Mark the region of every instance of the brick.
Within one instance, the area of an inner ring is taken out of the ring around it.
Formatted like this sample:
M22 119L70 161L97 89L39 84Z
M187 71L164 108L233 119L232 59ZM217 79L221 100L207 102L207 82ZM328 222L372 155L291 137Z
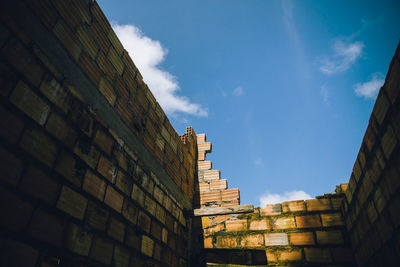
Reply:
M56 217L52 214L50 214L45 211L38 209L34 214L28 230L28 235L36 239L52 245L57 247L61 246L64 236L65 225L65 221L62 220Z
M47 74L40 85L40 92L42 92L46 97L66 114L68 111L71 104L71 99L64 88L51 76Z
M103 52L100 52L97 57L96 61L99 67L104 73L109 81L113 81L115 73L115 71L111 63L107 57L105 56ZM117 86L114 84L115 87L117 87L117 91L119 91ZM124 98L127 100L128 100L128 98Z
M342 234L342 232L338 230L336 231L316 231L316 236L318 244L326 245L327 244L343 244L344 242Z
M330 214L321 214L322 226L325 227L336 226L340 226L344 225L342 218L340 213L332 213Z
M211 225L211 221L209 217L205 216L201 217L201 224L202 228L205 228L210 226Z
M94 121L92 115L87 111L85 107L81 105L78 101L73 101L70 112L69 116L70 116L72 122L84 133L89 137L91 137L93 133L94 129Z
M140 250L141 243L141 239L139 235L136 233L135 229L131 227L127 227L125 242L128 246L135 249L136 250Z
M129 266L130 256L130 251L118 245L115 245L114 250L113 263L114 265L112 266L121 267L127 267Z
M271 228L266 219L262 219L260 220L253 220L249 221L249 230L270 230Z
M153 194L154 186L154 182L148 175L144 173L142 178L142 182L141 184L144 189L151 195Z
M62 151L59 156L56 164L55 171L61 175L76 186L80 187L84 176L85 176L86 169L86 165L82 161L75 159L72 155L65 151Z
M98 87L100 83L100 81L103 75L101 70L97 67L96 63L92 60L86 52L82 52L79 58L79 59L78 63L81 68L83 71L93 83L96 87Z
M21 191L30 195L44 202L49 205L54 205L57 200L58 195L60 190L60 184L54 180L41 170L32 165L30 165L27 169L20 185L20 189Z
M331 251L333 259L336 262L354 262L354 258L352 249L348 248L343 248L340 247L336 248L331 248Z
M305 201L303 200L299 200L295 201L292 201L282 202L282 212L285 213L290 212L294 212L305 211Z
M162 229L161 236L161 241L166 244L167 244L168 238L168 231L167 229L163 227Z
M55 113L51 113L51 114L46 125L46 130L49 132L56 138L65 144L68 148L73 148L74 145L77 137L77 135L76 131L71 128L64 119L62 119L59 115Z
M61 43L64 48L65 48L75 61L78 61L78 59L81 53L81 49L79 44L75 36L71 31L69 27L67 26L63 20L59 20L55 26L54 25L53 31L56 36Z
M224 225L222 224L217 224L216 226L210 227L206 229L205 228L205 233L207 234L211 234L222 231L223 229L224 231Z
M246 235L241 237L240 245L242 248L245 247L259 247L264 246L264 238L263 234L257 234L253 235Z
M296 245L313 245L315 244L313 232L303 232L299 233L289 233L289 240L291 244Z
M44 23L45 26L51 29L55 24L56 23L59 16L58 13L54 7L49 1L45 0L38 1L32 0L28 0L28 4L32 9Z
M99 161L97 169L99 173L103 175L109 182L114 183L115 183L117 175L117 169L115 165L113 164L106 158L102 155L101 154Z
M209 142L203 142L205 143L201 143L197 144L197 148L199 152L202 152L211 153L212 149L212 144Z
M143 235L142 238L141 252L147 256L152 257L153 255L154 241L149 237L145 235Z
M90 10L92 14L99 23L104 31L107 32L111 29L111 26L108 20L97 3L98 2L94 2L90 7Z
M76 31L76 35L78 39L88 53L92 59L96 59L95 58L99 49L96 42L95 41L88 29L84 26L79 26Z
M311 215L297 216L295 217L297 226L299 228L308 228L321 227L321 222L318 214L313 214L315 215Z
M198 161L197 164L197 169L200 170L211 170L212 168L212 162L210 161Z
M202 171L203 175L203 179L208 181L213 180L219 180L220 178L220 171L218 170L204 170L206 171Z
M50 167L52 166L55 160L57 153L57 147L52 140L48 137L40 130L36 128L27 128L24 133L19 145L26 151L33 156L45 164Z
M110 156L113 145L113 141L109 135L108 135L103 131L99 129L96 132L94 139L95 144L99 146L99 148L103 151L108 155Z
M92 227L97 230L103 231L105 230L107 221L108 221L109 213L107 210L97 205L95 202L89 201L87 210L86 215L86 220L85 218L86 223Z
M151 235L158 240L161 240L162 231L162 227L161 226L156 220L152 220L151 225Z
M274 250L267 249L265 250L266 254L267 262L270 263L279 261L277 259L277 257Z
M132 195L131 194L133 181L132 183L132 181L130 177L129 177L121 171L119 171L117 175L115 186L118 188L124 193L128 196Z
M210 190L223 190L227 189L227 180L223 179L221 180L216 180L210 181Z
M122 210L122 215L131 222L131 223L136 224L138 215L138 210L134 204L133 206L133 203L127 200L125 200L124 203Z
M156 186L155 187L153 193L154 198L160 203L162 204L164 199L164 194L160 187Z
M0 146L0 171L1 175L0 176L0 180L6 183L15 187L17 184L20 178L21 173L23 169L23 161L18 158L13 154L8 151L4 148Z
M107 79L103 78L100 80L99 89L103 96L104 96L111 106L114 106L117 98L116 94L112 86L108 81Z
M247 220L236 220L232 221L226 221L225 223L226 227L226 231L228 232L237 231L243 231L247 230Z
M221 201L221 192L219 191L217 192L205 192L200 194L200 203L214 202L218 202Z
M117 71L118 74L121 75L122 75L124 68L124 64L119 56L113 47L110 47L109 51L108 52L107 56L111 63Z
M330 199L313 199L309 200L306 200L307 211L315 211L330 210L332 209L330 201Z
M105 192L106 187L106 183L105 181L101 179L92 172L88 170L86 173L82 188L87 192L95 197L101 201L103 200Z
M120 212L121 212L123 201L123 196L119 193L110 185L108 185L105 196L104 203L114 209L115 211Z
M293 216L289 216L291 217L281 217L271 218L271 220L272 228L275 230L284 229L295 228L295 221Z
M267 234L264 234L265 242L265 246L282 246L287 245L289 244L288 240L288 236L287 233L271 233Z
M390 159L391 156L393 151L397 144L397 140L394 132L392 127L389 125L388 124L386 131L383 136L382 139L382 146L384 154L386 158L386 159Z
M198 184L198 189L195 191L202 192L210 191L210 184L205 182L201 182L199 183Z
M104 31L101 27L99 23L96 21L92 21L92 22L90 25L90 31L95 39L96 43L100 46L101 49L104 53L107 52L111 44L107 36Z
M121 221L119 220L114 217L112 217L109 224L107 232L108 235L114 239L120 241L118 242L123 242L125 234L125 224Z
M151 215L155 216L156 208L156 202L147 195L146 194L145 203L145 208Z
M116 51L117 51L118 55L121 56L123 52L124 49L120 41L114 31L111 29L108 33L108 37Z
M149 233L150 232L151 220L149 216L142 211L140 211L139 214L138 220L138 224L139 228L140 228L147 233Z
M206 153L204 152L198 152L198 160L205 160L206 158Z
M162 206L161 206L157 204L156 213L155 215L158 220L163 224L165 223L165 219L166 213Z
M28 245L11 239L7 239L0 236L0 243L2 246L2 259L1 263L5 266L14 266L35 267L39 254L37 250Z
M235 188L234 189L230 189L224 190L221 191L221 200L224 201L231 201L240 200L240 196L239 189Z
M94 235L85 229L71 222L68 228L66 243L66 247L72 252L83 256L88 256L92 241Z
M204 238L203 243L203 247L206 248L213 248L212 239L211 237L206 237L208 238Z
M145 202L145 195L144 191L139 188L135 183L133 186L133 187L131 196L133 200L134 200L139 203L140 206L144 208ZM166 199L168 199L167 197Z
M0 106L0 137L4 138L4 140L10 143L16 143L19 139L22 133L24 125L24 123L21 117L17 115L12 113L4 108L3 106Z
M10 101L40 125L44 125L47 119L48 115L50 111L50 107L37 95L23 82L19 81L16 87L12 93L10 97Z
M18 196L10 191L7 190L0 186L0 210L2 215L2 219L0 221L0 227L4 229L4 228L12 230L17 232L21 232L27 228L33 209L32 204L23 200Z
M319 248L306 248L304 249L306 261L310 262L323 263L330 263L332 260L331 255L329 249Z
M74 148L74 153L89 165L91 168L95 169L96 165L99 160L100 155L99 151L86 140L84 139L78 139L78 141Z
M214 216L212 220L213 224L217 224L225 221L230 218L230 215L218 215Z
M90 252L90 258L91 258L104 264L108 265L111 263L113 252L113 243L110 241L96 236L94 239L91 251Z
M87 205L88 200L80 194L70 188L66 186L63 186L61 192L60 196L57 203L57 208L65 212L75 218L82 220L84 216Z
M216 248L234 248L238 247L238 242L237 237L233 236L217 236L216 239Z
M36 63L31 54L23 45L22 43L14 39L10 39L5 45L2 49L2 52L4 56L10 64L27 78L27 80L35 86L38 87L43 75L43 71L41 67Z
M377 98L372 112L375 116L379 124L381 125L385 117L390 104L389 101L383 92L384 91L381 91L378 96Z
M343 198L331 198L331 200L332 206L334 210L340 210L341 205L343 201Z
M279 251L277 252L279 261L281 262L294 261L298 261L302 260L302 250L300 249L294 249L296 250Z
M281 204L267 204L265 208L260 209L261 214L262 216L275 215L280 215L282 213L282 209Z

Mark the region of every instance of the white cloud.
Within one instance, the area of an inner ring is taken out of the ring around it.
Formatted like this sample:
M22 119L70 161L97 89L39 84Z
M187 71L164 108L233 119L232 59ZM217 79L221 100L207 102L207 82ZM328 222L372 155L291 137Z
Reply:
M332 56L324 58L321 63L320 70L323 73L329 75L341 72L348 70L355 61L361 56L364 45L363 43L358 41L354 42L350 42L341 40L339 40L334 43L333 47L334 53Z
M200 104L192 103L187 97L178 95L177 92L180 88L178 83L176 77L161 68L160 64L164 61L168 51L163 47L159 41L153 40L142 33L139 28L132 25L120 25L113 22L113 28L120 40L140 71L144 80L148 85L157 100L164 109L166 113L173 114L180 112L200 116L207 116L207 110L203 108Z
M323 101L326 105L330 106L330 94L326 86L324 84L320 89L320 93L323 99Z
M292 191L285 192L281 195L277 194L273 194L268 191L263 195L259 198L260 206L260 207L264 207L268 204L272 204L279 203L286 201L299 200L311 199L312 197L304 191L299 191L296 190Z
M243 93L243 88L239 86L240 87L237 87L234 89L232 94L235 96L241 96Z
M354 90L357 95L361 97L373 99L378 95L379 89L383 86L384 82L383 75L380 73L375 73L369 81L362 83L358 83L354 85Z

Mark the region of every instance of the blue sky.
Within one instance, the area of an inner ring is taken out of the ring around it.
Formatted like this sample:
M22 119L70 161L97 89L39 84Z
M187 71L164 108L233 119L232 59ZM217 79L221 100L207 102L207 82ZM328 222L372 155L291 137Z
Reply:
M400 1L316 1L180 0L163 1L159 0L134 1L130 0L100 0L100 5L143 75L145 80L166 112L178 133L184 132L186 126L193 126L197 133L206 133L208 140L213 143L213 152L206 157L213 161L213 169L220 169L222 178L226 178L230 188L238 187L241 192L241 203L257 205L294 198L314 197L334 190L337 184L348 181L372 110L377 91L383 82L400 37Z

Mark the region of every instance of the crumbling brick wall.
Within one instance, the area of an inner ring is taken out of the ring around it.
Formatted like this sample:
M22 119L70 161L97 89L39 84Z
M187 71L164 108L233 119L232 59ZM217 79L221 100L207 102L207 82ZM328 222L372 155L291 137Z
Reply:
M178 135L148 88L96 2L83 0L64 1L36 0L0 1L0 90L1 95L0 110L0 266L185 266L188 258L188 233L190 225L183 211L191 210L194 191L196 135L191 127L182 137Z
M359 266L398 266L400 259L400 152L399 144L400 138L400 47L398 47L392 61L384 84L379 93L354 166L346 195L346 199L342 208L347 229L349 233L355 257Z

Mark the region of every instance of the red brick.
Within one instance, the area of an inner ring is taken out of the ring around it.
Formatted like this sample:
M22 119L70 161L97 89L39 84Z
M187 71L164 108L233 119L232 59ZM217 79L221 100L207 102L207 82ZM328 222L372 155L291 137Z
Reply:
M86 215L86 220L85 218L86 223L92 227L97 230L103 231L105 230L107 221L108 221L109 213L107 210L97 205L95 202L89 201L87 210Z
M36 122L41 125L44 125L48 117L50 111L50 107L22 81L20 81L12 93L10 97L10 101Z
M325 263L329 263L332 261L331 256L329 249L317 248L306 248L304 249L305 253L305 257L308 262Z
M264 234L265 241L265 245L268 246L284 246L289 244L288 240L288 236L287 233L271 233L267 234Z
M204 248L213 248L212 239L211 237L206 237L208 238L204 238L203 245Z
M91 251L90 252L90 258L91 258L104 264L108 265L111 263L113 251L113 243L110 241L96 236L94 239Z
M69 250L74 253L84 256L88 256L92 241L93 237L93 234L89 232L85 229L71 222L68 228L68 229L66 245Z
M44 242L48 243L54 246L61 246L63 240L65 227L65 221L58 218L51 214L39 209L35 213L30 224L28 234L32 237Z
M0 136L10 143L16 143L21 135L22 131L23 131L24 123L20 116L14 114L7 110L2 106L0 106Z
M227 189L227 180L223 179L222 180L218 180L210 181L210 190L223 190Z
M241 248L248 247L260 247L264 246L264 238L263 234L256 234L254 235L246 235L241 237L241 239L240 244Z
M316 235L318 244L324 245L329 244L343 244L344 242L342 232L338 230L333 230L335 231L316 231Z
M118 212L122 212L121 211L123 200L123 196L119 193L110 185L108 185L104 201L105 205L106 204Z
M0 146L0 171L1 175L0 176L0 180L5 182L10 185L15 186L16 186L20 178L21 173L23 169L23 161L18 158L13 154L8 151L4 148Z
M298 228L308 228L321 227L321 223L320 218L318 214L313 214L315 215L310 215L298 216L294 217L296 218L296 223Z
M344 225L342 218L340 213L332 213L330 214L321 214L322 226L325 227L336 226L340 226Z
M292 201L282 202L282 209L283 213L292 212L305 211L305 204L304 200L295 200L297 201Z
M291 244L296 245L313 245L315 244L313 232L303 232L299 233L289 233L289 239Z
M230 189L224 190L221 191L221 200L224 201L231 201L240 200L240 196L239 189L235 188L234 189Z
M65 144L68 148L73 148L74 145L77 137L77 134L75 130L70 127L65 120L55 113L51 113L51 114L48 121L46 125L46 130L49 132L56 138Z
M227 232L236 231L243 231L247 230L247 220L235 220L231 221L227 221L225 222L226 226L226 230Z
M36 63L31 54L23 45L22 43L14 39L10 39L5 45L2 50L4 56L10 64L14 67L26 77L33 85L38 87L43 75L43 71L41 67Z
M20 232L25 230L31 217L32 211L33 211L33 207L30 203L23 200L15 194L1 187L0 188L0 210L2 215L2 219L0 221L0 226L3 228L9 229L13 231Z
M87 199L80 194L68 187L63 185L60 196L57 203L57 208L65 212L75 218L82 220L84 216L87 204Z
M300 249L296 249L294 250L278 251L278 258L280 262L293 261L298 261L302 260L302 250Z
M49 205L54 205L57 199L60 189L59 183L54 180L41 170L32 165L30 165L27 169L25 173L20 186L20 190L30 195L43 201Z
M81 53L81 49L79 44L75 36L71 31L69 27L67 26L63 20L59 20L55 26L54 25L53 31L57 38L58 38L62 45L69 53L75 61L78 61L78 57L79 58Z
M312 199L310 200L306 200L307 211L315 211L330 210L332 209L330 199Z
M20 142L20 146L26 151L36 158L41 161L45 164L50 167L52 166L55 160L57 153L57 147L53 141L48 137L40 130L36 128L30 128L26 129Z
M267 204L265 208L260 209L260 211L262 216L274 215L278 215L282 213L282 209L281 204Z
M277 262L277 260L278 262L277 257L274 250L266 249L265 252L266 252L267 262L269 263L273 262Z
M107 232L108 235L114 239L120 241L118 242L123 242L125 234L125 224L121 221L113 217L112 217L109 224Z
M106 182L100 178L90 171L88 170L86 173L82 188L87 192L102 201L104 197L106 186Z
M253 220L249 221L249 230L267 230L271 229L271 227L268 223L266 219L262 219L260 220Z

